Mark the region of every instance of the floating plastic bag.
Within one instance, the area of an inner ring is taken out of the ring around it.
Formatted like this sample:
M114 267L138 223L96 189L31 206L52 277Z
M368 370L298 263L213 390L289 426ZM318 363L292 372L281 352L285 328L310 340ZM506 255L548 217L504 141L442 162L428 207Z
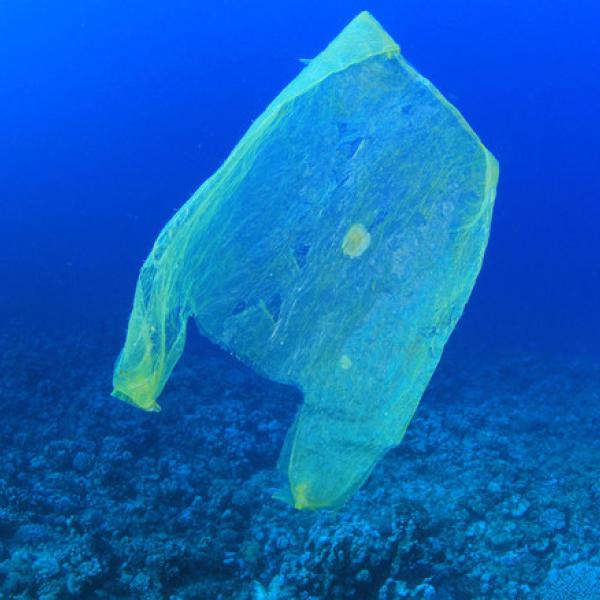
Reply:
M284 445L279 465L289 477L289 490L281 491L298 509L340 505L356 491L385 452L401 440L475 283L488 238L498 172L497 163L455 108L402 58L399 47L368 13L361 13L287 86L254 123L219 170L198 189L161 232L140 274L125 344L114 371L114 395L147 410L159 410L156 401L183 350L187 320L193 316L202 334L269 378L300 387L305 400Z

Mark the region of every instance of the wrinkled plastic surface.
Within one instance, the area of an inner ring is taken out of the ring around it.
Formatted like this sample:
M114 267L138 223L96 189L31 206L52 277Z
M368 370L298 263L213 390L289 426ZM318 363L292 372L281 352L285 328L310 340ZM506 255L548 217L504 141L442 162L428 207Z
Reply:
M204 183L161 232L140 273L125 344L114 372L114 395L147 410L159 410L156 401L183 350L187 319L194 317L202 333L271 379L299 386L305 401L287 438L279 464L289 477L289 490L281 491L298 509L340 505L355 492L384 453L401 440L476 280L487 242L498 174L497 164L457 111L404 60L397 45L368 13L361 13L272 103L248 131L219 170Z

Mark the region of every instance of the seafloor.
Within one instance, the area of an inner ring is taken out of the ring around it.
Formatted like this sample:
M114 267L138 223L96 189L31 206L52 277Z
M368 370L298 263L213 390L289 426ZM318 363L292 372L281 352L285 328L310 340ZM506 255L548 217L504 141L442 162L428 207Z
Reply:
M300 395L292 389L265 381L222 353L188 352L162 397L163 413L146 414L109 397L113 353L119 343L31 337L27 340L0 338L0 598L81 599L330 599L345 598L388 600L406 598L435 600L544 598L552 600L600 598L600 365L589 359L552 360L522 355L488 364L444 358L402 445L383 460L359 494L338 511L299 512L271 498L280 480L273 468Z

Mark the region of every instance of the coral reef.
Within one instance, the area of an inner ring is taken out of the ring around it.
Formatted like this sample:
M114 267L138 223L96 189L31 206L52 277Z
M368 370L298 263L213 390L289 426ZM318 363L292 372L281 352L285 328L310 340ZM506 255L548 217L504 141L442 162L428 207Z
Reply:
M0 597L23 599L126 598L156 600L283 598L314 600L350 598L380 600L404 598L432 600L558 598L594 598L600 586L600 484L596 473L600 458L599 363L584 359L563 361L529 357L499 361L493 365L459 364L451 358L444 360L401 446L388 454L356 497L337 511L300 512L270 497L282 480L274 468L284 435L302 398L295 389L266 381L213 348L201 347L189 353L166 389L161 414L146 414L108 397L112 354L117 341L37 340L35 345L6 337L0 339L0 397L4 414L0 424Z

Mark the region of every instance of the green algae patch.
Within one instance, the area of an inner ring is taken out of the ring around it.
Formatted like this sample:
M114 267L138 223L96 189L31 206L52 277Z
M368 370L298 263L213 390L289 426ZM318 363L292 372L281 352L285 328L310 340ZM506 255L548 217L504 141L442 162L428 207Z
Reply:
M278 495L302 510L340 505L357 490L386 451L401 441L450 335L463 310L480 269L488 238L498 176L497 163L455 108L404 60L396 43L367 12L361 13L278 95L246 133L218 171L201 186L163 229L140 272L125 343L114 370L114 395L146 410L158 410L157 399L184 349L187 320L194 318L201 333L271 380L297 385L305 399L282 449L279 465L289 482Z

